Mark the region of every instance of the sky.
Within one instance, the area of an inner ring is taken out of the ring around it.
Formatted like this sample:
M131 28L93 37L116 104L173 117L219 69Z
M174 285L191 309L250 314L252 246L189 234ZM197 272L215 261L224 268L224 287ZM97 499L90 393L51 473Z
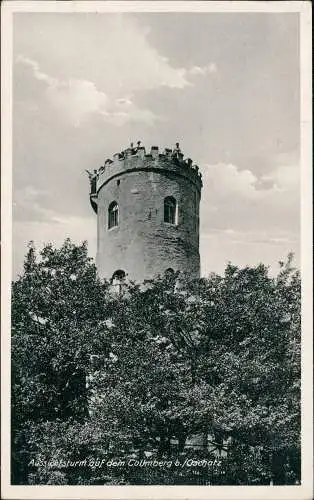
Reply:
M28 240L33 240L39 248L49 241L59 247L67 236L75 242L88 241L90 256L96 257L96 217L89 203L89 184L85 170L100 168L106 158L140 140L147 146L172 147L178 141L183 152L200 166L203 176L200 233L201 274L205 276L212 272L222 273L228 261L238 266L267 264L274 273L290 251L295 252L295 264L300 265L300 168L299 19L297 13L140 13L14 13L13 48L13 276L20 274Z

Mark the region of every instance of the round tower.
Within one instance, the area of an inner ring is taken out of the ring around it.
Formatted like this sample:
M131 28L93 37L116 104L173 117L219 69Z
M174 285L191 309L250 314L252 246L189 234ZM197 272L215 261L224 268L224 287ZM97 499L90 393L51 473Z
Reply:
M166 272L179 271L187 273L193 278L200 277L199 235L199 209L202 184L201 175L197 166L189 159L185 159L177 142L175 149L166 149L161 154L157 146L152 146L150 152L146 153L145 147L138 142L135 148L132 142L129 148L113 155L113 159L107 159L101 168L89 174L91 187L90 196L91 205L97 214L97 265L100 276L112 280L121 280L125 277L140 282Z

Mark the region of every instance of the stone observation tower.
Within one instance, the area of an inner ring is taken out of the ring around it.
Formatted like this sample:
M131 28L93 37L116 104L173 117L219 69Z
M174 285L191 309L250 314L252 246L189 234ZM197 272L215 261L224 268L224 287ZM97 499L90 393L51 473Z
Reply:
M99 275L112 281L128 279L140 282L166 272L179 271L187 273L193 278L200 277L199 235L199 211L202 183L201 175L197 166L193 164L191 159L185 159L177 142L175 149L166 149L162 152L154 145L148 154L139 141L135 148L132 143L127 149L113 155L113 159L107 159L102 167L92 173L88 172L90 181L90 202L97 215L97 255L96 259Z

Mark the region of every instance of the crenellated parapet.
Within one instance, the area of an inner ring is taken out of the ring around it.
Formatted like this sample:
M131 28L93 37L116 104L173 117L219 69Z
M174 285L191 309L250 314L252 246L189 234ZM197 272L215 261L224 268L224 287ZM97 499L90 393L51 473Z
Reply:
M193 161L189 158L184 158L178 142L173 149L167 147L161 152L158 146L152 146L148 153L144 146L138 140L136 148L132 142L129 147L122 151L113 155L112 159L106 159L104 163L98 170L94 170L93 175L88 171L91 189L90 195L94 210L98 191L112 179L128 172L139 171L166 171L186 178L195 185L198 190L201 191L202 185L202 176L197 165L193 164Z

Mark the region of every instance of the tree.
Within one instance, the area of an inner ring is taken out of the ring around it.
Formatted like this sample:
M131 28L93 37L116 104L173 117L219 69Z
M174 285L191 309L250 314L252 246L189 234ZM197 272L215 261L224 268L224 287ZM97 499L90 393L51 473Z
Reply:
M88 393L85 382L91 355L100 343L103 349L103 343L98 334L101 321L105 318L111 302L106 302L108 286L97 279L96 268L87 255L86 243L76 246L67 240L58 251L48 244L37 256L34 246L31 242L24 264L24 273L12 285L12 440L13 462L12 466L13 482L18 481L20 458L25 451L27 422L38 423L59 419L66 420L72 417L80 421L84 420L88 415Z
M173 291L166 280L157 281L146 290L133 287L114 312L112 350L116 353L94 385L94 389L99 398L98 418L108 423L112 415L119 428L131 429L138 447L157 446L159 454L170 453L170 439L177 439L182 451L187 436L197 433L212 434L216 442L222 439L229 441L229 464L232 469L232 458L240 457L243 465L246 456L260 456L261 475L253 481L271 481L281 484L299 477L300 391L300 274L292 268L290 256L276 278L269 277L266 266L240 269L228 264L224 277L213 275L178 292ZM233 475L229 480L235 482Z
M14 482L41 484L133 484L140 479L128 468L94 470L70 468L47 470L42 465L26 467L33 457L42 462L56 453L69 460L102 459L154 456L161 458L187 455L186 440L196 434L210 436L217 452L226 449L221 474L210 472L210 481L219 484L267 484L272 479L275 484L286 484L300 478L300 277L289 256L276 277L270 277L264 265L240 269L229 263L223 276L213 275L191 282L187 279L179 287L177 275L161 277L143 286L133 283L125 285L123 295L113 294L108 283L99 280L84 243L77 247L67 240L58 251L48 244L38 256L31 244L25 261L24 273L13 285L12 312L12 420L14 463ZM180 476L170 469L153 472L141 470L142 481L155 484L179 481L183 484L196 480L183 471ZM213 456L204 449L199 456Z

